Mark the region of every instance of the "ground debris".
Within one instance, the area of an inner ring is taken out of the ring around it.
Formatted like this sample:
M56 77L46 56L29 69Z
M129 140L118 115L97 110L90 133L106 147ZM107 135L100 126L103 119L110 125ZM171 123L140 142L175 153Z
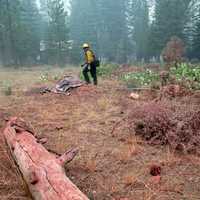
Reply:
M150 168L150 174L153 176L157 176L161 174L161 167L158 165L152 165Z
M41 91L42 94L49 92L52 92L58 94L65 94L70 95L69 90L75 88L79 87L83 85L83 82L78 78L71 76L64 76L64 78L60 80L56 83L56 85L51 88L46 88Z
M150 178L150 183L154 185L156 185L160 183L161 181L161 176L157 175L159 176L154 176Z
M140 98L139 94L132 92L129 97L134 100L138 100Z
M167 85L162 87L160 91L160 96L159 98L160 100L164 98L167 98L171 99L177 97L181 97L188 96L192 95L192 92L190 90L183 86L176 84L169 84Z

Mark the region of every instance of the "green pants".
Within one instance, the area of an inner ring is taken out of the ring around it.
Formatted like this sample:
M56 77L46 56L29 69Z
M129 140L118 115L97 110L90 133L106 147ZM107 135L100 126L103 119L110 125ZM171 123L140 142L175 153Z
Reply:
M86 82L89 84L91 83L88 73L90 72L91 76L92 76L94 85L97 85L97 75L96 66L95 65L91 63L91 64L85 67L84 67L83 71L83 75ZM90 70L89 68L90 66Z

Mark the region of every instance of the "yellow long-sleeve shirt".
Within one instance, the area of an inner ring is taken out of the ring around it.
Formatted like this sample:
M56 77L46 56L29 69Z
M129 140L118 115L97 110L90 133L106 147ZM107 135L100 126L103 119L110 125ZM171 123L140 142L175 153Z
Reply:
M85 62L89 64L91 64L95 59L94 53L90 50L87 50L85 53Z

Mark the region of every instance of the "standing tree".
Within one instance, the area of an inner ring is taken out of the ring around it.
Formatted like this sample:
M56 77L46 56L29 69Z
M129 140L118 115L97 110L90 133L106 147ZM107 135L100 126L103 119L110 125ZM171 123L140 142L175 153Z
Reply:
M63 0L48 0L48 14L49 18L48 31L47 45L48 51L48 58L50 62L53 62L57 64L62 64L65 62L68 48L69 32L67 18L68 20L68 15L64 8L64 4Z
M134 43L136 58L140 60L142 59L146 59L148 56L148 45L149 25L149 11L148 4L147 0L129 0L128 8L128 14L129 28L131 37L134 42Z
M4 3L3 5L3 1L0 1L0 64L4 64L7 62L4 60L8 60L6 59L5 46L5 41L6 25L5 27L6 23L5 12L6 8Z
M127 1L121 0L116 1L112 0L99 0L99 9L98 7L99 13L99 26L98 24L99 30L99 47L101 56L105 57L108 61L113 61L122 63L127 61L128 34L127 19L126 15L127 7L126 9Z
M97 52L97 54L106 60L110 61L121 62L125 62L127 58L127 52L128 36L126 16L126 1L122 0L115 1L113 0L72 0L71 3L70 29L70 35L73 42L72 51L74 61L79 61L81 49L81 43L87 42L92 45L93 49Z
M10 0L1 0L0 3L0 47L0 51L2 55L2 60L4 64L9 65L15 64L16 66L19 62L18 61L18 51L16 41L17 43L18 38L18 34L20 30L19 28L20 24L20 1L18 0L14 1Z
M72 41L72 49L71 54L72 58L72 62L79 62L81 57L81 45L84 43L89 43L93 48L96 52L98 50L97 43L98 43L97 38L97 21L98 11L97 7L98 1L90 0L72 0L70 4L71 5L70 26L70 38Z
M17 0L13 1L9 0L0 0L0 27L1 43L0 47L3 59L4 64L13 65L17 65L22 64L26 61L27 63L27 58L29 58L29 63L33 63L37 56L39 48L39 39L37 33L37 28L38 14L36 5L35 0Z
M192 57L200 59L200 5L198 5L198 12L197 10L196 14L193 19L194 19L194 24L193 31L192 36L193 34L192 45Z
M36 63L37 56L39 55L40 39L40 21L39 12L35 0L22 0L21 3L21 29L18 42L19 52L18 50L19 58L21 63L33 64Z
M184 29L187 17L187 13L189 6L191 0L156 0L155 5L155 14L151 29L150 41L151 45L151 49L152 55L154 55L159 56L162 50L166 44L172 36L176 36L183 40L185 39L184 33Z
M41 17L40 22L40 29L41 39L44 40L45 40L47 35L46 33L47 33L49 18L48 13L48 9L47 0L40 0L40 7L39 12Z

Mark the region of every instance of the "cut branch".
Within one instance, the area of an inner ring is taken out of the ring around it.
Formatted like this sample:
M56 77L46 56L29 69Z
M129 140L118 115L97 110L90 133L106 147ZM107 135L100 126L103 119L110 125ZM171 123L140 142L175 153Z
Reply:
M58 160L61 166L63 166L68 163L72 161L77 154L78 153L78 149L77 148L75 149L70 149L70 150L65 152L63 155L58 158Z

